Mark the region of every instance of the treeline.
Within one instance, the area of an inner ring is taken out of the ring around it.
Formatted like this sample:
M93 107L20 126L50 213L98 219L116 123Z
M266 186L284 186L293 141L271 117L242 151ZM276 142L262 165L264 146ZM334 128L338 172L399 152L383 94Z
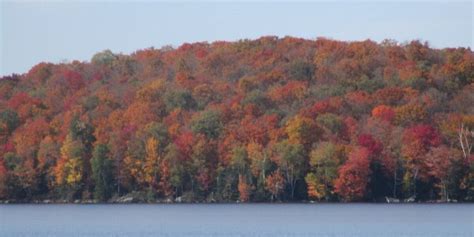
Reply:
M47 199L97 199L103 201L133 192L145 194L148 200L181 198L187 201L292 201L305 200L328 201L378 201L387 197L425 200L445 200L472 201L474 197L474 157L472 150L474 134L474 55L470 48L433 49L418 40L402 44L387 40L379 44L369 40L360 42L343 42L321 38L310 40L288 37L263 37L256 40L185 44L176 49L169 47L140 50L130 55L115 54L108 50L98 53L88 62L75 61L62 64L40 63L25 74L6 76L0 79L0 199L30 200Z

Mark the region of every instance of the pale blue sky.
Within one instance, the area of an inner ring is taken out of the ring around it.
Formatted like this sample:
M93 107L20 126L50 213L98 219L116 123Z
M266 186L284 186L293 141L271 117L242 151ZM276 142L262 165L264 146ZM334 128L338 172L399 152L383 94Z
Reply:
M266 35L274 35L283 37L287 35L312 39L322 36L340 40L363 40L369 38L378 42L387 38L402 42L414 39L426 40L434 47L473 47L473 2L424 1L415 3L406 1L388 2L301 2L297 3L271 2L206 2L190 3L142 2L138 3L126 2L115 3L105 2L11 2L1 2L0 75L26 72L35 64L44 61L57 63L66 60L89 60L95 52L110 49L114 52L130 53L139 49L151 47L159 48L164 45L178 46L185 42L225 40L236 40L244 38L254 39Z

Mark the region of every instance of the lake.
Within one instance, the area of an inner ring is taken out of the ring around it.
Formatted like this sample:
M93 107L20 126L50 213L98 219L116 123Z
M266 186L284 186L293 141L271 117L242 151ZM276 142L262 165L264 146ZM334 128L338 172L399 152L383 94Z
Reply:
M337 237L341 236L380 237L397 236L410 237L414 236L441 237L455 236L460 237L473 237L474 204L401 204L397 205L379 204L181 204L159 205L136 204L122 205L0 205L0 236L11 237L33 236L38 237L115 237L130 236L135 237L167 236L174 237L191 236L195 237L228 236L270 237L305 236Z

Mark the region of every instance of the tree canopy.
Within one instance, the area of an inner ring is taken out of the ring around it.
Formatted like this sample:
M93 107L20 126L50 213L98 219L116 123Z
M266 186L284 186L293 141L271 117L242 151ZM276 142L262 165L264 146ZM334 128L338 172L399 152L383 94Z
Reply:
M44 198L59 199L97 199L102 201L129 193L141 193L148 201L180 198L186 201L298 201L305 200L328 201L380 201L384 196L402 199L474 201L474 55L470 48L430 48L427 43L416 41L401 44L390 41L378 43L369 40L348 42L320 38L312 40L289 37L280 38L269 36L253 40L186 43L177 48L143 49L129 55L117 54L107 50L95 54L90 61L54 64L41 62L25 74L0 77L0 199L31 200Z

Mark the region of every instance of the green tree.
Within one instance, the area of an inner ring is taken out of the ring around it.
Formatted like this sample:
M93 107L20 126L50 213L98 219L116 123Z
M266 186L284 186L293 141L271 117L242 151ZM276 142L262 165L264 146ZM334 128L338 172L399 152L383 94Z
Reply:
M304 81L308 81L312 79L315 70L313 69L315 68L313 64L309 62L299 59L298 59L291 62L288 69L291 80L292 79Z
M9 134L18 126L20 121L17 112L14 111L9 109L7 109L0 112L0 136Z
M325 129L326 133L331 134L338 136L343 127L343 123L342 119L338 116L334 114L330 113L324 113L326 114L319 115L316 120L317 120L318 125L319 125Z
M171 186L175 189L174 192L176 196L180 196L183 192L186 179L186 163L179 159L181 154L180 155L179 151L175 145L171 143L171 144L166 147L164 159L165 160L169 163L170 167L170 182Z
M111 195L113 188L113 183L114 179L113 174L113 163L109 156L109 150L106 144L99 144L95 146L93 153L93 157L91 160L91 164L92 168L93 178L95 185L94 193L94 197L99 200L104 201L111 197Z
M177 108L180 108L185 110L189 110L195 108L197 104L192 95L189 91L180 89L181 90L171 90L165 93L165 104L168 111L171 111Z
M338 174L338 169L344 158L344 154L342 149L335 144L328 142L322 142L315 148L311 151L310 156L310 172L306 175L305 179L307 183L308 187L308 197L320 200L324 198L328 201L331 197L333 192L333 181L337 178Z
M191 128L194 133L199 134L197 133L202 134L209 138L213 139L217 138L220 134L221 130L223 129L223 125L221 121L221 115L219 111L213 110L209 110L207 111L201 112L198 116L194 117L192 121L191 122Z
M112 64L116 59L117 61L117 57L116 55L112 53L112 51L107 49L101 52L97 53L92 57L91 62L93 64L95 64L101 66L112 66Z

